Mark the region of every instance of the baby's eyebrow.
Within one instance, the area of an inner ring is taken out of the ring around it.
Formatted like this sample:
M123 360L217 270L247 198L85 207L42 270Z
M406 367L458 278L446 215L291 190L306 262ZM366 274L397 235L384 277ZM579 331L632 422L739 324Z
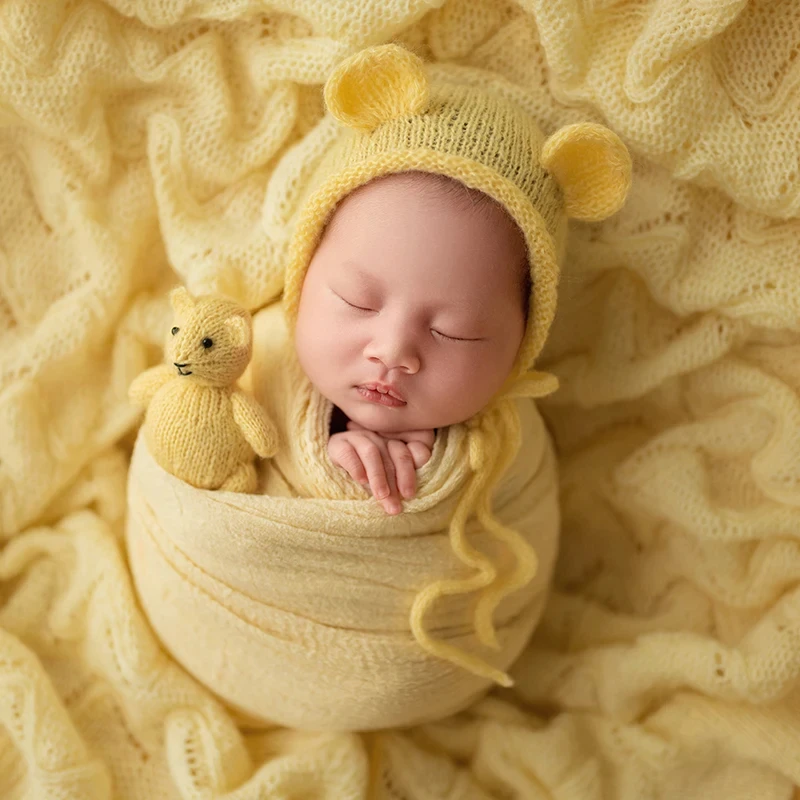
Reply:
M379 278L363 269L358 263L351 260L347 260L341 263L344 268L345 268L361 282L366 284L379 285L382 283Z

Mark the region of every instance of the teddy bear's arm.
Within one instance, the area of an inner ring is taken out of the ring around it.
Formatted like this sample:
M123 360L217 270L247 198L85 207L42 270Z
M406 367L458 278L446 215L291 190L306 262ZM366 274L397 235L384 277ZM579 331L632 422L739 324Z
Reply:
M144 371L135 378L129 386L128 395L131 402L142 407L147 407L155 394L163 385L175 376L175 371L165 364L161 364Z
M277 431L264 410L252 397L239 390L235 390L231 395L234 419L247 441L259 457L266 458L273 456L278 451L278 440Z

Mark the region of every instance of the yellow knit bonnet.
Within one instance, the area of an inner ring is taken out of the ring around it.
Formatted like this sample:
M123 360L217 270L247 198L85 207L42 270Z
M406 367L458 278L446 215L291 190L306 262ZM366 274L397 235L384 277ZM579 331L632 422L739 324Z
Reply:
M340 201L358 187L380 176L412 170L446 175L493 198L505 208L524 234L531 271L531 292L527 327L511 374L487 407L467 422L471 476L450 523L450 541L457 556L476 571L469 579L436 581L416 595L410 621L414 636L425 650L508 687L513 683L508 675L475 656L429 636L422 623L426 610L441 596L479 591L474 614L475 632L483 645L499 650L492 614L505 596L531 582L537 571L536 553L518 532L500 524L491 513L492 490L514 458L520 445L520 424L513 398L546 396L558 387L554 376L532 371L555 315L559 266L568 217L595 222L615 213L625 201L631 180L631 159L622 141L606 127L592 123L570 124L546 138L533 119L517 106L499 95L429 72L417 56L395 43L370 47L346 59L332 72L323 91L328 111L343 125L340 135L309 181L290 245L285 279L284 304L288 328L293 337L304 278L325 226ZM465 536L466 521L474 512L484 528L513 550L518 564L511 574L500 576L490 558L470 546Z

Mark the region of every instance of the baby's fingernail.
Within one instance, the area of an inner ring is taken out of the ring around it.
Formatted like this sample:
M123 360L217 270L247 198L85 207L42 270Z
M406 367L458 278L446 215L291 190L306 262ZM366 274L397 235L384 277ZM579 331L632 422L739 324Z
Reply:
M385 488L378 489L376 495L377 499L384 499L389 496L390 493L388 487L383 487Z
M413 488L407 487L406 489L402 490L402 494L405 499L410 499L414 497L414 493L415 493Z
M397 514L402 511L402 507L400 503L395 501L388 504L387 509L390 514Z

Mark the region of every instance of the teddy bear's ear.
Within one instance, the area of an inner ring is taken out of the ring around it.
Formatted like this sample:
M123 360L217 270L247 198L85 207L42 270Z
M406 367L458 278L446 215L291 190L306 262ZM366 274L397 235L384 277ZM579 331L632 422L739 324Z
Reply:
M242 316L238 315L232 315L226 319L225 326L231 343L235 347L246 347L250 345L251 337L251 327L247 320Z
M565 198L565 211L570 218L586 221L599 221L613 214L621 208L625 201L631 184L632 164L628 150L616 134L606 127L595 123L579 123L563 127L554 133L545 141L540 158L541 165L553 175L561 187Z
M193 299L185 287L179 286L171 291L169 295L170 302L174 311L179 314L187 312L193 308L195 304Z
M429 83L421 59L405 48L395 44L386 44L368 48L346 59L337 66L327 80L324 91L325 103L333 116L346 125L365 132L373 130L383 122L419 113L427 106L429 95Z

